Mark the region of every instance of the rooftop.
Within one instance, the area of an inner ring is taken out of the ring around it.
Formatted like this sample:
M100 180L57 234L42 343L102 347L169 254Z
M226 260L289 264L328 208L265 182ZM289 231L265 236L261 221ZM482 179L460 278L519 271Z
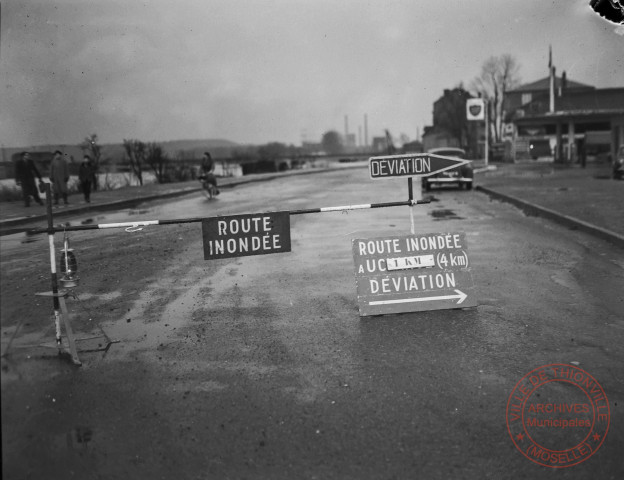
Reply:
M547 91L550 89L550 77L546 77L531 83L527 83L507 92L507 93L514 92L524 92ZM568 79L566 79L566 84L565 89L568 90L573 89L594 90L595 87ZM555 90L559 89L562 84L562 77L555 76Z

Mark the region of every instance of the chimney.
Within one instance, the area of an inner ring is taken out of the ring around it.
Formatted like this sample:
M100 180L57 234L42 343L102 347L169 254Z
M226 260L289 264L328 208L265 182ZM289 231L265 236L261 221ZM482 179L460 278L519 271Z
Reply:
M563 71L562 74L560 92L560 96L562 96L564 94L567 87L567 76L565 71Z
M556 70L554 66L553 65L550 69L550 95L549 110L551 113L555 111L555 86Z

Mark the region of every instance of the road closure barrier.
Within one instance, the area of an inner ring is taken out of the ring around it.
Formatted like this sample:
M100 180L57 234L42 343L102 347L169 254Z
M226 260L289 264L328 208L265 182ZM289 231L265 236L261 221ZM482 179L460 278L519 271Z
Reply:
M29 235L60 232L107 229L122 228L131 233L140 230L144 227L159 225L166 225L203 222L212 218L222 218L221 217L201 217L174 219L153 220L111 223L68 226L56 226L45 228L32 229L26 232ZM404 206L411 206L430 203L430 200L415 200L411 199L406 201L379 203L316 208L286 211L290 215L295 215L355 210L381 208ZM252 215L263 215L261 213Z
M476 306L464 235L455 233L414 235L413 210L409 208L412 219L411 236L352 240L360 316ZM49 184L46 190L48 227L29 230L28 235L47 233L49 237L53 307L56 319L63 314L60 303L54 247L54 234L58 232L83 231L122 228L130 234L151 226L193 223L202 223L202 234L204 245L204 259L209 260L255 255L291 252L290 216L306 214L420 205L430 203L430 199L421 199L420 184L417 199L414 199L413 176L419 181L421 176L427 176L462 165L468 161L462 159L426 154L409 154L369 158L370 179L408 177L408 199L404 201L361 204L225 216L166 219L80 225L54 225ZM56 328L59 352L61 348L60 328ZM67 329L71 335L71 326L68 322Z

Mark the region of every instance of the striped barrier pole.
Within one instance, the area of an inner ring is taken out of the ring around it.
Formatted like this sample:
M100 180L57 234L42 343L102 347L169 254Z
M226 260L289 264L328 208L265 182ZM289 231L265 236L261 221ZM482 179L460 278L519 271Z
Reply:
M62 348L60 318L60 304L58 296L58 280L56 268L56 263L54 237L55 230L53 225L52 204L52 196L50 183L45 183L46 205L47 218L48 228L45 230L48 234L50 255L51 277L51 290L53 301L53 311L55 327L56 341L60 354Z
M201 222L211 217L196 217L194 218L155 220L124 222L97 224L55 227L49 225L47 229L33 229L28 231L28 234L33 234L48 233L52 235L57 231L73 231L123 228L129 233L141 230L143 227L155 225L165 225ZM289 211L289 215L298 215L305 214L355 210L381 208L401 206L413 206L419 204L426 204L430 203L430 199L422 200L409 199L408 201L352 205L306 209Z

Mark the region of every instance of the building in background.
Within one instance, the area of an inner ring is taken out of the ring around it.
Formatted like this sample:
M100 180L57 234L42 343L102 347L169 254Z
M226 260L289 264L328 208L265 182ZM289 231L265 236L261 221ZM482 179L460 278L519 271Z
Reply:
M422 141L424 152L433 148L448 147L456 147L466 149L469 158L484 158L484 127L483 122L469 122L466 116L466 101L474 97L460 86L452 89L445 89L442 96L433 103L433 125L425 126Z
M531 83L526 84L505 93L504 104L504 140L511 145L511 155L514 161L533 160L540 158L549 159L559 163L580 163L584 165L586 161L607 161L614 157L619 145L624 144L624 87L620 88L597 89L592 86L569 80L564 71L560 78L555 75L555 68L551 66L549 76Z

